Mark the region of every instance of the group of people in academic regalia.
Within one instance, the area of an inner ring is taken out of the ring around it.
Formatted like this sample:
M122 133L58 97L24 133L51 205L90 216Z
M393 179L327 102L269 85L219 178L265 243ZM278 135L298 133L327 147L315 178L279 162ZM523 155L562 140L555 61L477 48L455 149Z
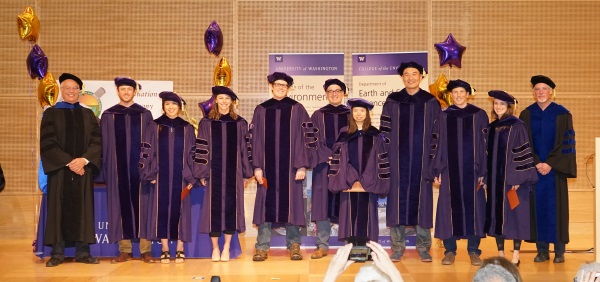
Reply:
M453 105L443 111L435 96L419 88L425 70L417 62L406 62L397 69L406 88L389 95L383 106L379 130L370 123L373 103L361 98L353 98L342 104L348 88L340 79L328 79L323 86L328 104L309 116L302 104L288 97L294 79L281 71L267 76L272 98L256 106L250 125L236 113L237 94L225 86L212 87L215 102L207 115L199 122L197 136L192 125L179 117L186 102L174 92L160 92L164 115L152 121L150 112L132 100L142 86L129 77L116 77L115 82L120 102L103 113L99 126L92 112L77 103L82 81L71 73L60 76L62 101L46 111L42 120L40 146L43 168L48 177L48 220L44 244L53 246L52 257L45 265L52 267L63 263L65 243L77 246L76 262L92 264L100 262L89 254L89 244L94 243L93 212L93 178L99 174L108 187L109 242L118 242L120 254L111 263L119 263L132 259L132 240L139 240L141 260L147 263L155 262L150 252L152 241L161 241L160 263L185 262L184 243L192 239L190 189L201 186L206 188L199 231L210 235L212 246L212 261L228 261L232 234L246 231L244 209L244 186L250 178L256 179L257 189L252 222L259 228L253 261L267 260L272 227L284 227L290 260L302 260L300 227L306 224L302 185L308 170L312 169L312 197L311 218L316 224L316 249L310 257L317 260L328 254L332 223L339 223L338 239L350 242L379 239L378 200L387 197L386 224L391 230L391 261L400 261L404 254L406 226L414 226L417 234L416 248L422 262L431 262L431 229L433 225L433 184L440 185L434 237L443 240L446 251L442 264L452 264L455 260L457 239L468 238L468 252L473 265L481 264L479 240L487 235L495 236L500 256L504 255L505 239L514 240L513 262L519 264L519 250L522 240L535 241L538 247L537 263L549 260L549 242L555 245L555 263L564 262L565 245L568 241L568 198L566 178L576 177L575 144L571 113L552 101L555 85L547 76L534 76L531 81L536 102L521 112L521 119L514 116L517 100L504 91L490 91L488 95L494 99L491 124L485 111L467 102L473 90L467 82L455 80L449 82ZM178 241L173 257L168 241ZM223 234L225 240L222 248L217 241Z
M517 101L513 96L503 91L495 90L489 91L488 95L493 98L492 122L488 124L488 118L484 111L470 104L466 100L473 90L469 84L461 80L450 81L447 88L451 93L453 104L439 115L430 152L431 163L428 177L440 186L436 222L435 237L442 239L446 250L442 264L447 265L453 264L456 256L456 239L467 238L467 249L472 265L481 265L479 245L480 239L487 235L495 237L499 256L504 257L505 239L512 239L514 248L512 262L518 266L520 262L520 247L523 240L536 243L538 252L534 262L543 262L549 259L549 243L553 243L555 252L554 263L564 263L565 244L569 242L568 229L568 195L566 179L576 177L575 145L572 116L564 107L552 102L555 85L551 79L541 74L530 78L536 102L522 111L519 119L515 116Z

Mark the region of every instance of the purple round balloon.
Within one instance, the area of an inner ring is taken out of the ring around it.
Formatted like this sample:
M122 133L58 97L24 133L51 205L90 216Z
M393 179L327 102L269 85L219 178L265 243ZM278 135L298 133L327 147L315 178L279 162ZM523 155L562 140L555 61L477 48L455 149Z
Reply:
M207 117L210 110L213 107L214 103L214 94L211 98L203 102L201 102L198 104L204 116Z
M30 77L33 79L37 78L42 79L46 75L48 68L48 59L40 47L36 43L27 57L26 62Z
M223 44L223 35L221 30L219 26L215 20L209 26L204 35L204 42L206 47L208 51L216 56L219 56L221 52Z
M461 64L462 56L466 48L458 43L450 33L445 42L436 43L434 45L439 55L440 65L441 66L448 64L451 68L453 65L461 68Z

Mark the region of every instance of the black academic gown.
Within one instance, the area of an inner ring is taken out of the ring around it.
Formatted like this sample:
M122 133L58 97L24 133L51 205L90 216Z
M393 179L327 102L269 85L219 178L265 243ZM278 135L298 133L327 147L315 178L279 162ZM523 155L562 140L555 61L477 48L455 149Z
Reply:
M101 134L97 119L91 110L81 107L79 103L71 104L60 102L53 107L46 110L42 119L40 131L40 152L44 173L48 175L47 206L47 219L44 244L49 245L64 241L81 241L91 244L95 243L93 181L94 177L98 175L100 170L102 145L101 140ZM90 162L84 167L85 171L83 177L73 173L66 165L74 159L82 157Z

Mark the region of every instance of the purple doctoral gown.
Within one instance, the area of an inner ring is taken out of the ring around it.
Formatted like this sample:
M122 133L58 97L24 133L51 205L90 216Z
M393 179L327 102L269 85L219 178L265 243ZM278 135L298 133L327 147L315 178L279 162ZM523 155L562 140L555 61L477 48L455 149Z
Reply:
M346 239L351 236L366 237L370 240L377 241L379 234L378 205L378 198L386 196L389 189L390 167L383 134L375 128L371 127L365 131L359 130L350 135L346 132L348 128L346 126L333 147L331 164L328 174L329 180L328 187L331 192L340 194L339 226L338 239ZM351 188L357 180L366 192L341 192Z
M339 212L339 193L333 194L328 189L328 181L327 172L329 168L328 159L332 154L332 148L338 137L341 129L347 125L350 109L344 105L335 106L328 104L313 113L311 119L313 123L314 127L317 146L312 159L313 163L312 182L312 194L311 221L322 221L328 218L333 222L338 222Z
M248 124L243 118L238 116L237 120L233 120L230 115L222 115L219 120L204 118L200 121L196 143L195 163L193 172L196 179L206 179L206 190L204 195L200 228L200 232L204 233L230 231L244 232L246 228L244 212L244 183L243 179L253 176L253 171L248 158L248 144L246 140L248 129Z
M250 127L251 160L253 168L259 168L263 170L263 175L267 180L268 189L262 185L258 185L256 195L253 220L254 224L259 225L267 222L305 226L302 180L295 180L296 171L301 168L310 168L311 161L310 151L315 149L313 125L304 107L300 103L286 96L283 100L270 99L256 107Z
M453 105L441 112L433 132L439 133L439 138L433 140L430 154L434 157L431 163L431 167L427 172L431 174L427 178L431 181L441 174L441 182L437 208L435 230L435 238L446 239L454 237L463 238L470 236L485 237L484 229L486 200L485 195L485 189L477 189L479 177L484 177L487 172L487 165L485 141L487 137L487 128L489 120L485 111L468 103L464 109Z
M391 174L389 195L387 200L386 221L388 227L402 225L411 226L418 225L424 228L433 228L433 198L432 183L424 178L430 158L429 152L432 140L438 138L438 134L433 134L433 127L441 111L440 104L434 96L424 90L420 90L415 95L410 95L404 90L390 94L384 104L380 121L380 128L386 137L391 170Z
M488 173L486 181L487 197L485 230L488 235L503 237L508 239L531 240L535 226L531 225L532 212L529 199L533 197L531 186L535 184L538 179L528 135L527 127L524 122L513 116L510 116L502 120L498 120L491 122L488 129L487 148L487 167ZM507 194L513 185L520 185L516 192L520 203L512 210L508 201Z
M97 119L91 110L81 107L79 103L71 104L64 102L60 102L46 110L41 121L40 134L40 154L44 171L48 177L47 200L47 219L43 245L50 245L63 241L82 241L91 244L95 243L94 214L94 201L93 180L99 173L101 165L101 133ZM79 157L86 158L89 162L84 168L84 175L80 176L72 172L66 165L74 159Z
M558 242L569 243L569 207L567 178L575 178L577 174L575 132L573 128L572 115L567 109L558 104L552 102L544 111L535 103L531 105L521 112L520 117L529 127L530 139L533 145L533 151L534 165L542 162L546 163L553 169L546 175L538 174L538 181L535 187L535 203L537 235L534 240L554 243Z
M189 195L181 202L181 192L191 182L195 187L197 182L192 173L194 159L195 139L194 128L186 121L180 118L171 119L163 115L149 125L142 143L142 149L140 161L140 177L143 182L143 189L147 189L149 194L148 202L140 205L147 207L147 221L141 223L140 237L150 240L166 239L173 240L190 241L192 237L191 228L191 204ZM156 180L156 184L150 184L151 180Z
M142 198L148 197L148 191L142 191L139 173L138 164L140 159L141 141L148 126L152 121L152 113L138 104L134 104L127 108L118 104L104 111L100 123L103 142L102 162L103 174L107 189L108 225L108 240L113 243L125 239L139 238L139 232L140 216L147 216L144 208L139 204L148 201Z

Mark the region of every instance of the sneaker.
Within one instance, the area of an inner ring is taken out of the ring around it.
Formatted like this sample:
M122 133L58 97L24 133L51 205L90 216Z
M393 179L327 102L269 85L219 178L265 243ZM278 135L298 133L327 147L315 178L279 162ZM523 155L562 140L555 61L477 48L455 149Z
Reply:
M479 255L475 253L470 253L469 255L471 263L471 265L476 266L478 266L482 264L482 260L481 260Z
M303 259L302 255L300 251L300 244L296 243L297 244L293 244L290 248L290 259L293 260L301 260Z
M424 262L432 262L432 258L430 254L426 251L421 251L423 252L419 252L419 256L421 257L421 261Z
M256 249L256 251L253 257L253 261L265 261L268 257L268 255L267 250Z
M390 257L391 261L396 262L401 261L403 254L404 253L398 252L393 252L392 256L391 254Z
M553 263L564 263L565 261L564 254L555 254L555 256L553 260Z
M455 254L451 252L447 252L449 253L446 253L444 259L443 257L442 262L441 260L442 265L452 265L455 261Z
M312 254L311 255L311 259L319 259L325 256L327 256L327 251L321 248L317 248L317 250Z
M534 262L544 262L550 259L549 253L545 252L540 252L542 253L538 253L536 257L534 258Z

